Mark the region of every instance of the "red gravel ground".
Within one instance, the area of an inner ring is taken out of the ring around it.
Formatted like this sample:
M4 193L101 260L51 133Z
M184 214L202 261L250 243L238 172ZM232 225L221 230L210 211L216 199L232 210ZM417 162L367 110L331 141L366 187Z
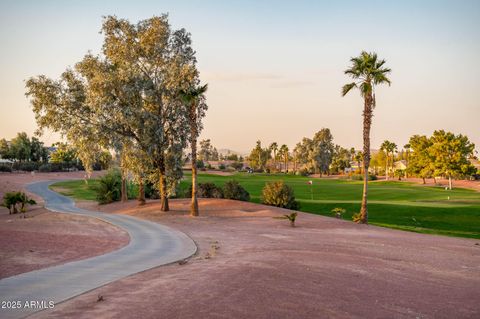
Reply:
M118 203L101 207L104 211L128 214L162 223L183 231L192 237L199 247L199 253L184 264L175 264L146 271L123 279L57 305L52 311L38 313L35 318L282 318L480 318L480 246L478 240L455 238L405 232L372 226L361 225L325 217L299 213L297 228L290 227L288 221L271 218L288 211L255 204L227 200L201 199L200 203L201 217L193 218L188 216L189 200L172 200L170 213L159 213L159 202L150 202L139 210L134 201L123 205ZM99 295L103 296L103 301L97 302Z
M97 219L76 215L69 215L50 212L38 204L29 208L26 214L27 218L22 218L21 214L10 215L6 208L0 206L0 279L25 272L99 255L118 249L129 242L128 234L123 230ZM37 174L33 176L29 174L0 174L0 199L5 192L23 190L25 184L36 180L40 180L79 177L80 173L69 173L67 174Z

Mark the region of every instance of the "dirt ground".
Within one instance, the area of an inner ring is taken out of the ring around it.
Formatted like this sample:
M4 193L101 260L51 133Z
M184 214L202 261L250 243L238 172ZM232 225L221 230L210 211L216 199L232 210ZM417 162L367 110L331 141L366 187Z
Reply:
M30 271L103 254L120 248L129 243L129 237L127 233L119 228L96 219L77 215L70 215L50 212L42 207L43 202L39 198L35 198L39 204L28 208L25 219L21 214L9 215L8 209L0 206L0 279L22 273ZM25 184L37 180L72 178L82 177L80 173L67 173L61 174L53 173L32 175L28 174L2 174L0 176L0 199L5 192L24 190Z
M139 210L134 201L124 205L117 203L101 207L103 211L127 214L159 222L183 231L194 239L199 247L198 254L185 263L179 263L157 268L128 277L57 305L51 312L40 312L34 318L296 318L480 318L480 242L476 240L427 235L356 224L332 218L299 213L297 227L290 227L288 221L271 218L289 211L255 204L216 199L200 199L201 217L193 218L188 216L189 200L172 200L170 213L159 213L159 202L151 201ZM103 296L103 301L97 302L98 296Z

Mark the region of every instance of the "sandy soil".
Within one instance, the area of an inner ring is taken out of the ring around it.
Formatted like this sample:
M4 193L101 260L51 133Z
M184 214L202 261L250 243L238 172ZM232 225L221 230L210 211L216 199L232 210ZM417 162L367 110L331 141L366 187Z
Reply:
M129 242L128 234L123 230L97 219L76 215L69 215L50 212L38 204L29 208L24 219L22 214L9 215L7 208L0 207L0 264L0 278L3 278L30 271L103 254L120 248ZM82 177L80 173L59 174L55 173L30 175L32 174L0 174L0 199L5 192L23 190L25 184L36 180L41 180ZM35 198L40 202L39 198Z
M256 204L214 199L200 199L201 218L188 217L189 200L172 200L170 213L160 213L158 202L152 200L139 210L134 201L124 205L117 203L101 207L104 211L128 214L162 223L181 230L191 236L199 246L199 252L187 262L161 267L131 276L72 299L55 307L52 312L37 313L36 318L296 318L480 318L480 244L478 240L463 239L413 233L357 224L325 217L299 213L297 227L290 227L288 221L271 218L288 211ZM103 301L97 302L98 296L103 296Z

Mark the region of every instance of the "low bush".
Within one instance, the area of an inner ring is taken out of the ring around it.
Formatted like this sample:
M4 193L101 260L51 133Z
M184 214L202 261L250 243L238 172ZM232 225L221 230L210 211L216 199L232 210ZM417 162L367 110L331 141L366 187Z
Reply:
M223 197L227 199L230 199L244 201L248 201L250 200L250 196L248 192L236 181L232 180L225 183L223 189Z
M309 176L310 174L309 170L305 168L301 169L296 172L296 175L303 176Z
M217 186L213 183L199 183L197 187L197 197L202 198L223 198L223 190L219 187ZM190 186L185 194L187 197L191 196L192 191L192 187L190 184Z
M232 167L236 170L241 170L243 167L243 163L241 162L234 162L231 164L231 168Z
M224 164L220 164L219 167L220 170L225 170L226 166Z
M99 178L98 184L95 188L97 201L101 204L107 204L116 201L120 200L121 196L121 172L117 169L113 169L108 171L105 175Z
M39 162L14 162L12 165L12 169L14 170L21 171L25 171L29 172L34 171L39 169L39 166L43 163Z
M364 177L364 175L362 174L352 174L349 178L353 180L357 180L362 181ZM369 176L369 180L377 180L377 176L375 175L370 174Z
M18 210L17 205L19 205L20 210L21 214L26 212L26 206L29 205L35 205L36 203L33 199L29 198L24 192L8 192L4 194L2 202L0 205L5 207L9 209L9 214L14 214L18 213Z
M262 203L268 205L290 209L296 210L299 209L299 203L295 200L294 193L293 189L282 181L267 183L263 189L262 194Z
M0 167L0 172L12 172L12 167L9 165L1 164Z

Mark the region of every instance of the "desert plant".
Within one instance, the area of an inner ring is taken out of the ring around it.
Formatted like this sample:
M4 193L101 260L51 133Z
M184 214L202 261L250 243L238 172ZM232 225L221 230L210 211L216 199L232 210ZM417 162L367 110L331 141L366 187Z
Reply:
M4 194L1 206L5 207L9 210L9 214L13 214L18 213L17 207L16 206L18 199L17 194L14 192L8 192Z
M294 212L290 214L286 214L282 216L275 217L273 218L280 219L288 219L290 222L291 227L295 227L295 222L298 215L298 213L296 212Z
M219 167L220 170L225 170L226 166L224 164L220 164Z
M232 180L225 183L223 188L223 192L224 198L229 199L245 201L249 201L250 200L250 196L248 192L236 181Z
M221 188L216 186L214 183L210 183L206 182L208 183L199 183L198 186L197 192L197 196L201 198L223 198L223 192ZM190 185L188 190L187 191L190 195L192 190L192 186Z
M14 214L18 213L17 203L18 204L20 205L20 212L25 213L26 211L26 206L29 205L33 205L37 203L34 200L29 198L24 192L8 192L4 194L2 203L0 205L9 209L9 214Z
M272 182L266 184L262 191L262 203L268 205L290 209L295 210L299 208L299 203L295 200L294 193L293 189L282 181Z
M97 201L101 204L107 204L116 201L120 200L121 186L121 172L117 169L113 169L108 171L105 175L100 178L98 184L95 188Z
M361 212L359 212L352 215L352 217L353 222L354 222L358 223L362 221L362 216Z
M9 165L2 165L4 164L0 165L0 172L12 172L12 167Z
M334 217L341 219L342 217L342 213L343 215L346 211L345 209L338 207L335 208L330 211L336 216Z
M241 170L243 167L243 163L241 162L234 162L231 164L231 168L232 167L237 170Z

